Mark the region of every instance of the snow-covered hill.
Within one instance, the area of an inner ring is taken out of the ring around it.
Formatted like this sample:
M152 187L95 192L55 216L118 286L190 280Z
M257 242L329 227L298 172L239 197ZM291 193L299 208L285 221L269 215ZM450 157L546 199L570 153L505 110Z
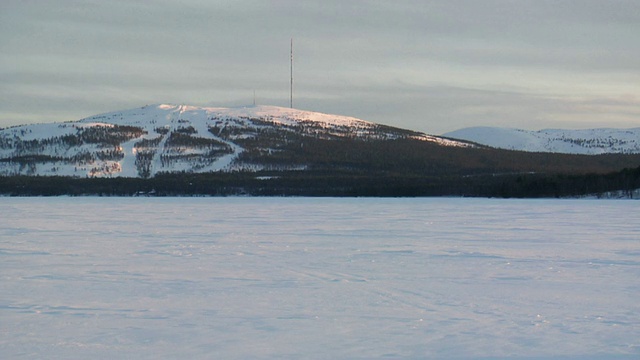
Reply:
M445 137L465 140L497 148L535 152L548 152L578 154L586 154L623 153L627 154L640 153L640 128L624 129L613 129L609 128L578 130L549 129L537 131L530 131L510 128L488 127L469 127L444 134Z
M0 130L0 176L27 175L90 177L148 177L165 172L201 172L247 170L259 170L275 166L248 161L241 155L246 152L255 155L277 153L293 139L312 137L316 139L344 139L379 140L407 138L433 142L447 146L471 146L466 142L453 141L412 131L389 127L349 117L270 106L256 106L236 108L209 108L181 105L162 104L98 115L72 122L24 125Z

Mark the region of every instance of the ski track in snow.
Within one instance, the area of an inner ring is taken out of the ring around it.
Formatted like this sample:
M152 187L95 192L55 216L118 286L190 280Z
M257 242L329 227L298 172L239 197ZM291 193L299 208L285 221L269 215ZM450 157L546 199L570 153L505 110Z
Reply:
M0 213L0 352L2 358L95 359L132 358L246 359L289 358L417 358L636 359L640 357L640 232L636 219L640 204L635 201L578 200L247 198L58 198L3 198Z

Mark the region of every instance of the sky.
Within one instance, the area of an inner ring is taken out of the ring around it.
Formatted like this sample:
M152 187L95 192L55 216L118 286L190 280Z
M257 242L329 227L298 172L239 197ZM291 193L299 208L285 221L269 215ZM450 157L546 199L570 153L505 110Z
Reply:
M640 127L640 0L375 0L367 1L345 0L147 0L0 0L0 127L31 123L70 121L102 113L161 103L230 107L251 105L255 96L257 104L289 106L290 76L290 40L294 41L294 108L355 117L384 124L436 134L472 126L499 126L536 130L548 128Z

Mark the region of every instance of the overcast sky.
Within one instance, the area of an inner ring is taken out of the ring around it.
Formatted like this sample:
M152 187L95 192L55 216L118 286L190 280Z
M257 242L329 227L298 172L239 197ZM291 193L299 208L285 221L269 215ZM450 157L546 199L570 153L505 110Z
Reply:
M289 106L289 61L290 39L294 37L294 104L296 108L358 117L362 119L437 134L469 126L505 126L536 130L546 128L640 127L640 1L636 0L509 0L376 0L372 1L338 0L252 0L0 0L0 127L35 122L71 121L100 113L160 103L218 106L251 105L254 89L258 104Z

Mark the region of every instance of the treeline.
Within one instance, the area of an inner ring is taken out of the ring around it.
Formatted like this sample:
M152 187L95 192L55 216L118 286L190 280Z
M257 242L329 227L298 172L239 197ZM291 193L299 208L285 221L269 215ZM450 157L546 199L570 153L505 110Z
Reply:
M361 196L390 197L445 196L520 198L552 197L557 198L604 194L613 191L621 191L630 195L636 189L640 189L640 167L602 174L521 174L462 176L421 176L409 174L399 174L344 171L293 171L272 173L266 172L259 173L249 172L195 174L182 173L164 174L149 179L131 178L84 178L21 176L11 177L0 177L0 194L12 196L44 196L67 195L131 196L142 195L165 196L219 196L242 195L265 196Z
M526 173L531 172L549 174L578 174L611 172L626 168L632 168L640 165L640 154L573 155L569 154L520 152L480 147L475 148L442 146L433 142L412 139L378 140L343 139L338 141L307 137L294 133L288 133L285 142L280 138L286 134L274 133L257 137L238 140L238 143L246 149L240 156L238 161L246 164L259 164L280 165L284 168L303 167L313 170L322 170L395 174L418 176L433 176L437 177L494 174Z

